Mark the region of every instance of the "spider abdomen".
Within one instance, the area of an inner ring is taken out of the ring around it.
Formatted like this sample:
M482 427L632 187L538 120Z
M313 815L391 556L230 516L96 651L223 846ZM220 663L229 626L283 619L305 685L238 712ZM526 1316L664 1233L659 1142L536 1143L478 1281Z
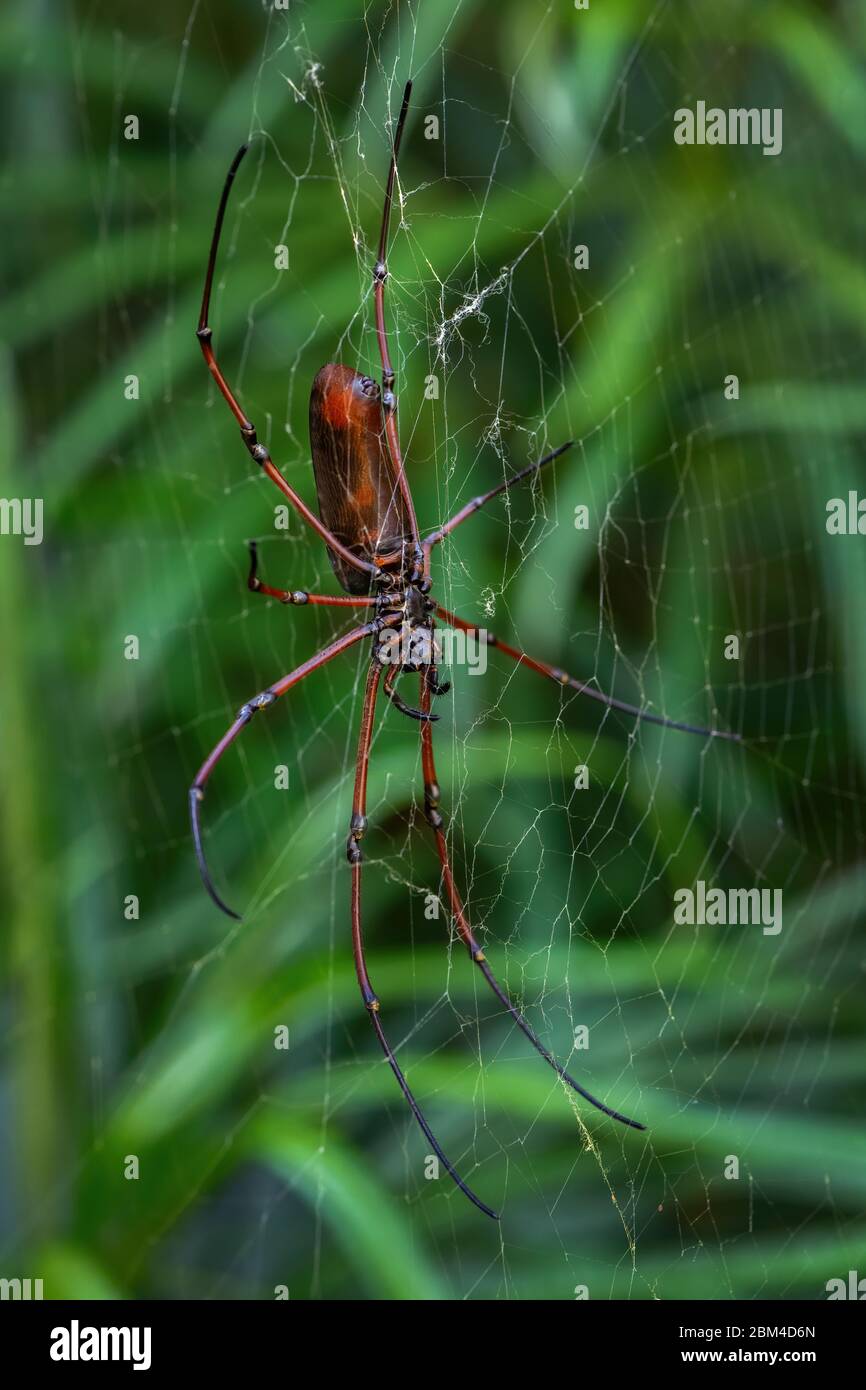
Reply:
M309 412L311 451L321 520L337 539L359 557L369 560L399 551L412 533L403 498L395 480L384 434L385 423L380 388L375 381L342 364L328 364L317 373L311 391ZM370 577L350 566L329 547L330 562L341 587L351 595L369 592Z

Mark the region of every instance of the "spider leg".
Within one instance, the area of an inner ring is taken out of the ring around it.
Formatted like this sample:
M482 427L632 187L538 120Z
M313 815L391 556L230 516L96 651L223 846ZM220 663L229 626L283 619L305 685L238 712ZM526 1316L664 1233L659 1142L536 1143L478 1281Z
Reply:
M578 1094L603 1113L629 1127L645 1131L646 1126L610 1108L575 1081L543 1044L522 1014L512 1002L493 974L484 953L473 934L453 876L445 835L445 823L439 808L441 792L437 780L433 749L432 730L428 724L421 729L423 771L425 788L425 815L434 833L445 885L457 929L473 961L480 969L488 985L536 1050L560 1077ZM427 681L421 676L421 709L429 707L430 694Z
M430 549L482 507L488 502L525 478L537 473L546 465L550 463L573 446L574 440L565 443L536 462L525 467L512 476L483 494L474 498L439 528L424 539L423 546L425 553L429 554Z
M497 1221L498 1215L479 1199L462 1179L441 1148L411 1090L384 1033L380 1018L380 1002L372 986L366 964L362 927L361 900L361 870L363 858L359 842L366 829L366 805L367 779L376 700L381 676L381 666L373 660L367 678L358 744L353 805L347 848L347 857L351 866L351 919L354 961L362 998L382 1050L413 1115L436 1155L454 1182L476 1207Z
M394 688L401 669L397 666L392 666L388 671L383 688L387 697L402 714L422 722L438 721L439 715L406 705Z
M197 860L205 888L216 905L230 917L240 921L240 916L223 901L213 884L204 853L199 814L206 784L216 764L259 709L267 708L290 688L358 641L375 631L379 624L375 621L357 628L328 645L317 654L246 703L239 712L235 720L202 764L189 791L189 803L192 831Z
M250 570L248 578L248 588L253 592L278 599L283 604L301 606L309 604L316 605L362 607L374 607L378 601L375 596L361 597L350 597L313 594L307 591L299 590L292 591L275 588L263 583L258 577L258 550L256 541L249 541L250 561Z
M385 194L377 257L373 270L374 298L377 340L382 366L382 403L385 416L385 433L394 475L405 505L419 562L421 558L420 540L414 503L405 473L400 447L396 419L395 373L390 358L384 312L385 283L388 277L387 256L390 218L400 145L408 109L412 86L411 81L406 83L394 138Z
M517 662L563 686L570 687L578 692L608 706L652 724L701 736L737 742L743 742L742 735L734 732L692 725L655 714L606 694L587 683L579 681L562 669L532 657L526 653L503 642L493 634L475 624L462 619L437 604L436 612L448 625L469 633L474 633L488 645L500 650Z
M239 166L249 146L244 143L237 153L228 172L219 203L209 255L198 327L196 333L206 364L240 428L242 439L251 456L281 491L304 520L346 563L372 576L379 573L375 565L356 556L334 536L294 490L273 462L267 448L258 442L256 430L245 414L222 373L212 347L212 330L208 323L210 298L221 232L230 191Z

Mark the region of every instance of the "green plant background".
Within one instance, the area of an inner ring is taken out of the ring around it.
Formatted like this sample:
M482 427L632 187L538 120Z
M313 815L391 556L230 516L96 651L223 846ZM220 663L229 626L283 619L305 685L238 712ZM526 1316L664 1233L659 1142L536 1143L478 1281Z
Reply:
M520 0L291 6L288 16L265 4L52 5L19 2L0 18L4 144L0 493L45 498L45 544L0 539L3 958L1 1275L43 1277L47 1297L290 1297L570 1299L584 1285L592 1298L823 1298L825 1280L863 1266L866 1196L862 899L866 540L826 536L825 500L863 485L865 17L858 3L535 4ZM223 172L241 137L255 136L229 217L213 312L220 358L293 485L312 499L306 432L307 383L336 352L373 368L368 272L386 159L385 117L411 70L417 83L401 175L406 225L394 231L391 292L404 434L419 513L429 526L544 447L579 439L553 476L462 528L436 572L441 596L471 617L495 603L495 628L633 700L744 732L743 749L633 725L494 659L483 680L459 675L437 730L455 861L491 958L546 1041L566 1056L575 1026L588 1024L592 1046L571 1060L591 1088L647 1123L649 1136L626 1132L569 1098L502 1016L424 906L439 877L418 812L418 730L389 709L375 747L365 892L371 968L399 1054L446 1148L503 1220L489 1224L445 1182L424 1181L424 1142L400 1103L358 1000L349 941L344 843L363 656L332 666L256 723L216 774L205 810L210 856L245 924L227 924L200 890L186 822L186 787L240 704L339 630L332 613L288 610L247 594L245 539L258 535L269 582L334 591L326 559L297 521L275 532L271 497L208 380L193 336L208 238ZM673 928L672 891L697 880L785 889L785 927L776 939L749 928ZM695 101L784 108L784 153L675 146L672 111ZM511 279L453 331L437 368L435 332L508 265ZM589 762L591 790L572 794L573 766ZM740 663L722 657L727 632L743 635ZM427 112L443 118L439 142L421 138ZM439 370L443 396L425 401L424 377ZM590 534L571 525L579 502L591 506ZM571 268L576 243L591 246L589 271ZM740 401L724 401L722 380L740 375ZM275 764L290 766L289 791L273 790ZM273 270L278 242L290 246L289 271Z

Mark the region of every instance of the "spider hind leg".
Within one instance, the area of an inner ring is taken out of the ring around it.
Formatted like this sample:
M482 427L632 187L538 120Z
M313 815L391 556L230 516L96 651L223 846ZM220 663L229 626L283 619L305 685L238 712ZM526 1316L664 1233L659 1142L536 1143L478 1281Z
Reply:
M362 921L361 894L361 880L363 857L358 842L366 830L367 781L376 702L382 671L380 663L373 659L369 667L363 704L356 760L355 781L349 839L347 851L351 869L351 921L353 954L357 978L363 1002L382 1051L412 1114L436 1156L456 1186L478 1209L493 1220L499 1220L498 1214L478 1197L463 1179L438 1142L410 1087L384 1032L380 1016L380 1001L373 987L367 967Z
M478 967L490 989L537 1052L570 1088L601 1112L631 1129L644 1131L647 1126L611 1108L578 1083L545 1046L495 977L483 951L473 933L453 875L445 835L445 820L439 808L441 793L436 774L431 728L426 725L421 730L422 756L425 796L425 815L434 835L445 887L456 928L474 964ZM420 699L422 710L429 707L430 695L428 685L422 673L420 684Z

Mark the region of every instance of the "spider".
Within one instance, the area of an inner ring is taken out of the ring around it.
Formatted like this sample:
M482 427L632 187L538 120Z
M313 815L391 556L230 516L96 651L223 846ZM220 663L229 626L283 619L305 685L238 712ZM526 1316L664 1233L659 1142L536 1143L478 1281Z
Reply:
M250 542L249 589L291 605L315 604L368 610L368 618L248 701L199 769L189 793L193 841L204 886L220 910L240 920L215 889L205 858L200 827L200 807L208 780L219 760L255 715L341 653L366 640L370 648L355 767L354 791L346 850L351 876L351 927L354 962L362 998L379 1044L413 1115L442 1166L467 1198L491 1219L499 1216L472 1191L442 1150L408 1084L383 1030L379 1001L368 973L362 924L361 893L367 778L377 699L380 689L402 714L419 721L426 819L435 839L444 886L457 933L492 992L542 1058L571 1089L604 1114L635 1130L646 1127L606 1105L580 1085L552 1055L498 982L474 933L452 873L434 758L432 699L451 688L436 677L440 648L435 635L437 619L476 638L538 674L622 712L659 725L705 736L738 739L737 735L681 723L625 703L524 652L444 608L431 595L431 552L477 511L520 481L535 476L574 444L570 440L470 501L422 540L400 449L394 372L389 351L384 310L390 216L400 147L413 86L406 84L393 141L376 260L372 270L376 336L382 371L381 384L346 365L326 364L314 378L309 407L311 451L320 515L315 515L277 468L221 371L212 346L209 306L221 231L231 187L249 145L242 145L229 168L218 206L206 273L197 335L206 364L240 428L241 436L252 458L324 542L342 597L274 588L259 579L256 543ZM417 708L406 704L394 688L400 675L416 673L420 690Z

